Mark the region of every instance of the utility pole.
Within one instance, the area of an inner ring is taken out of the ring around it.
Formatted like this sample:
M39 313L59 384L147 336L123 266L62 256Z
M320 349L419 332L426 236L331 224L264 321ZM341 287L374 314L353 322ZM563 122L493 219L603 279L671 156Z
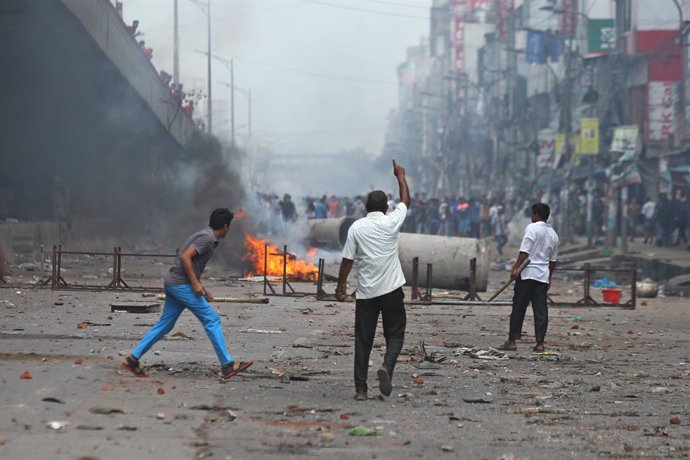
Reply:
M571 73L572 47L572 37L568 43L565 59L565 75L563 89L564 93L563 102L563 116L565 140L564 141L564 155L565 161L570 162L571 158L572 112L572 77ZM564 188L561 192L562 206L561 204L562 220L562 227L559 232L564 241L568 241L570 237L570 214L569 203L570 199L569 194L571 166L568 162L565 167L565 173Z
M211 0L207 0L207 28L208 32L207 55L207 76L208 82L207 97L208 119L208 133L213 135L212 124L212 66L211 29Z
M251 143L252 135L252 106L251 89L248 89L248 143L247 141L248 147L249 147Z
M178 10L178 0L174 0L174 54L173 58L174 62L173 73L173 81L176 86L179 82L180 78L179 73L179 33Z

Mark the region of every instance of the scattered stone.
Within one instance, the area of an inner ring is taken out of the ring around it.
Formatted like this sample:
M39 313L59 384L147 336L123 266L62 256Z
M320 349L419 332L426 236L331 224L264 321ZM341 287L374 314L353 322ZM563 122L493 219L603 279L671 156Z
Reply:
M61 430L67 426L69 425L69 423L65 421L51 421L47 423L47 428L54 430Z
M157 390L157 394L160 395L161 395L165 394L165 390L162 388L158 388Z
M161 412L156 414L156 419L162 420L165 419L166 416L165 413L164 413Z
M77 326L78 329L84 329L88 328L89 324L87 321L81 321Z
M83 364L83 358L78 358L74 360L74 364L76 365L80 365Z
M479 396L481 397L470 397L462 398L463 401L467 403L482 404L488 404L493 402L493 399L483 396Z
M326 443L330 443L334 441L335 437L333 433L329 432L324 432L326 433L322 433L320 437L319 436L320 441Z
M441 445L440 448L443 452L452 452L454 451L454 447L449 445Z
M27 370L24 371L24 372L20 374L20 379L32 379L33 377L31 373Z
M65 403L61 400L57 398L53 397L46 397L42 399L42 401L47 402L57 403L59 404L63 404Z
M679 417L673 417L670 419L670 423L676 425L680 425L681 423L681 421Z
M105 415L122 414L126 413L123 410L115 408L95 407L89 409L90 414L101 415Z

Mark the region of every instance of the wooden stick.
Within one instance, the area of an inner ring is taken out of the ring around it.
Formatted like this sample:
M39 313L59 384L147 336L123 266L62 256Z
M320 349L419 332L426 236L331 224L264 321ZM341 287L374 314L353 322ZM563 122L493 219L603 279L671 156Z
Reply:
M491 298L489 298L487 302L491 302L493 300L505 290L506 288L512 284L514 280L511 277L507 282L502 285L501 288L494 293ZM526 258L518 268L518 273L521 273L524 269L531 261L529 258Z

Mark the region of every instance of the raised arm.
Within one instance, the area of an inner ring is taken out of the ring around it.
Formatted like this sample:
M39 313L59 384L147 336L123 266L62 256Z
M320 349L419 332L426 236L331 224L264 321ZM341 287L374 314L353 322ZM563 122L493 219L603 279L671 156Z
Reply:
M410 197L408 185L406 181L405 173L405 169L401 166L397 164L395 160L392 160L393 167L393 171L398 181L399 187L399 193L401 201L405 204L408 209L410 206Z

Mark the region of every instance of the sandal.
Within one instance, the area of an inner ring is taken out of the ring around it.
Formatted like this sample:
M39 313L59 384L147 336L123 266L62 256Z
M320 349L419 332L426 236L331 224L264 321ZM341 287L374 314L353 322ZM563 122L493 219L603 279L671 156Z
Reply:
M497 348L499 349L497 350L506 351L517 351L517 345L512 345L507 341Z
M253 363L253 361L242 361L240 362L232 362L222 367L221 375L221 379L228 379L249 368ZM237 365L237 367L234 366Z
M133 374L138 377L147 377L147 375L141 367L140 368L139 360L132 356L133 355L128 355L123 363L121 367L129 371Z

